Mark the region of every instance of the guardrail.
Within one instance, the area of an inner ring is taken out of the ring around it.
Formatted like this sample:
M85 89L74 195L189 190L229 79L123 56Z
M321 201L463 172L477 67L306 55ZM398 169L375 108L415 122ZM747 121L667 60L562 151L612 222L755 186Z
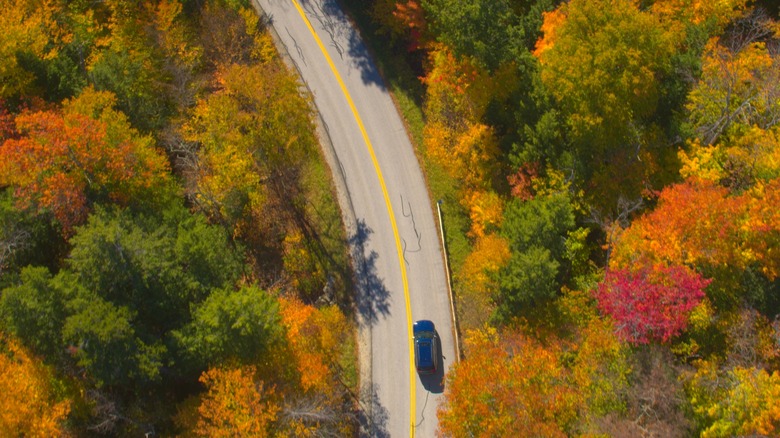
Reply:
M459 338L459 328L457 322L457 318L451 281L451 273L449 264L448 253L444 231L444 227L441 209L442 200L438 200L436 203L440 228L441 243L444 257L445 268L447 280L448 293L450 301L451 315L454 330L456 358L459 363L461 359L461 348Z

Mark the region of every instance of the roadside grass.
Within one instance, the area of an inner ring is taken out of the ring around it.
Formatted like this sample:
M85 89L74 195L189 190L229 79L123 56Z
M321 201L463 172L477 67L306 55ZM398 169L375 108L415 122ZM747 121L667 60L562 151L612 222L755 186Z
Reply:
M318 149L316 154L307 162L302 172L302 184L307 202L306 207L306 217L312 221L311 226L313 235L308 243L311 251L321 266L330 284L326 287L332 295L327 298L348 314L351 310L352 294L351 268L349 260L347 237L339 207L333 190L333 179L322 152Z
M378 34L378 28L371 18L364 2L360 0L340 0L343 7L360 30L363 40L372 54L379 70L384 79L403 118L419 159L422 165L432 202L442 201L441 206L444 225L444 232L453 280L453 291L460 331L464 334L467 329L478 328L489 318L492 309L489 297L479 296L465 292L458 282L459 273L467 256L472 250L472 245L466 233L469 228L469 219L459 200L459 181L452 178L439 166L427 158L423 146L423 131L425 122L422 105L424 100L425 89L418 76L406 58L406 50L388 43L389 38Z
M356 336L350 336L347 341L340 345L337 365L339 369L339 376L343 385L354 395L359 394L359 368L358 359L357 340Z

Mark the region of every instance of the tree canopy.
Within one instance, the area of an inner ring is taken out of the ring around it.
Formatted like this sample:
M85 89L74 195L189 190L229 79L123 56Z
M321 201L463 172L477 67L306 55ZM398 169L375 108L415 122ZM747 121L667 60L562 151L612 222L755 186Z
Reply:
M239 433L352 435L355 429L356 358L351 325L343 310L351 308L347 243L326 166L317 150L311 102L275 49L264 22L250 2L213 0L198 2L174 0L78 2L13 0L1 2L0 69L0 351L0 383L10 402L0 417L0 434L41 436L102 435L119 436ZM278 407L279 416L244 418L259 415L256 406ZM310 335L294 352L288 331ZM256 398L254 382L269 382ZM306 360L318 364L301 376ZM177 423L178 411L194 420ZM232 409L235 401L249 407ZM306 316L295 318L297 308Z
M644 2L635 0L487 2L384 0L375 2L373 14L380 31L390 31L398 62L408 61L424 86L421 107L425 119L416 130L434 197L456 202L445 204L445 236L452 266L458 321L465 337L465 358L450 371L439 423L444 436L610 435L715 436L777 433L775 412L758 405L769 396L778 367L778 208L777 46L780 41L776 7L767 2L662 0ZM544 388L529 388L526 383L546 380L541 374L515 380L503 373L507 368L522 376L541 370L525 350L546 358L556 374ZM554 405L554 396L544 398L554 419L534 414L531 398L553 393L575 403ZM587 376L615 377L617 387ZM602 353L578 357L600 344ZM390 76L404 71L389 66ZM583 397L580 388L594 391Z

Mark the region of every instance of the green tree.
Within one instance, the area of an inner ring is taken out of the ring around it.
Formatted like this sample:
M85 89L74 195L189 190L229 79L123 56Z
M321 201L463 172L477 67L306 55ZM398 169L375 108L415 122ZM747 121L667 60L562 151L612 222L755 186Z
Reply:
M237 290L230 287L214 291L205 301L194 309L192 323L173 334L195 363L200 362L205 366L215 365L234 358L244 363L255 363L266 360L263 355L271 353L272 347L282 341L284 332L279 311L279 302L267 292L255 286L245 286Z
M475 58L478 63L490 70L496 69L503 61L510 60L518 53L523 41L522 29L519 25L519 18L514 12L509 0L450 1L445 0L423 0L422 5L430 18L432 31L436 34L439 40L452 49L457 56Z
M67 315L65 307L67 300L63 290L54 282L51 274L47 268L30 266L22 269L19 284L4 289L0 298L0 320L3 330L17 338L36 353L51 359L57 358L62 352L62 329Z
M95 294L77 286L76 296L67 304L70 315L66 320L62 332L63 338L73 352L79 366L84 367L98 386L132 386L158 380L166 349L159 339L148 344L139 339L134 328L134 313L127 307L114 305Z
M47 266L51 269L55 269L61 259L68 251L67 243L53 224L46 218L33 215L28 212L16 208L11 187L0 191L0 288L11 285L18 280L17 276L21 268L28 265Z
M497 317L503 321L507 321L513 316L520 314L523 310L527 311L546 300L553 298L559 289L557 279L560 263L552 258L549 249L537 246L533 246L524 251L512 255L508 264L501 272L500 289L497 299Z
M169 78L162 66L164 54L150 36L154 21L143 2L108 1L104 4L100 11L105 14L106 32L99 41L86 67L90 82L99 90L110 91L118 97L118 106L129 118L134 127L144 132L162 128L166 117L172 114L173 107L165 87L166 82Z
M192 215L179 204L173 204L161 216L132 214L129 210L109 209L98 209L85 226L79 228L71 241L73 248L67 263L84 287L115 304L128 307L137 315L137 329L152 336L159 336L188 322L191 318L189 306L204 300L213 289L232 285L237 279L240 272L240 254L232 247L224 230L218 227L207 225L202 215Z
M555 296L561 285L560 269L565 260L567 235L574 227L574 211L569 195L563 191L547 196L539 196L527 202L515 198L507 207L502 228L502 233L509 243L511 254L508 264L499 272L498 315L500 319L507 319L516 314L524 307L538 303Z

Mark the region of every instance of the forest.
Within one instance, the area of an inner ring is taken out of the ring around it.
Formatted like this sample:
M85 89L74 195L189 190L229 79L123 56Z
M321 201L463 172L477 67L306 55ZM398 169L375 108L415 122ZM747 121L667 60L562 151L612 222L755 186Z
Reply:
M463 357L446 375L445 401L438 409L440 436L608 436L719 437L780 434L780 22L777 3L769 0L341 0L368 42L406 122L423 163L432 195L442 201ZM0 69L0 387L5 395L0 435L351 436L358 429L355 395L357 380L347 242L317 144L310 102L280 59L250 2L238 0L75 0L1 0Z
M351 276L341 215L332 192L330 174L318 147L309 97L300 91L297 77L283 64L259 15L248 1L3 0L0 18L0 210L0 390L4 398L0 412L0 436L351 436L356 430L357 349L351 314Z
M438 409L440 436L463 437L526 436L706 436L777 436L780 432L780 94L780 26L777 2L738 0L711 2L692 0L373 0L368 8L357 0L344 0L370 41L392 41L392 48L372 45L419 149L434 199L443 199L445 234L452 262L459 330L464 335L463 358L446 375L445 401Z

